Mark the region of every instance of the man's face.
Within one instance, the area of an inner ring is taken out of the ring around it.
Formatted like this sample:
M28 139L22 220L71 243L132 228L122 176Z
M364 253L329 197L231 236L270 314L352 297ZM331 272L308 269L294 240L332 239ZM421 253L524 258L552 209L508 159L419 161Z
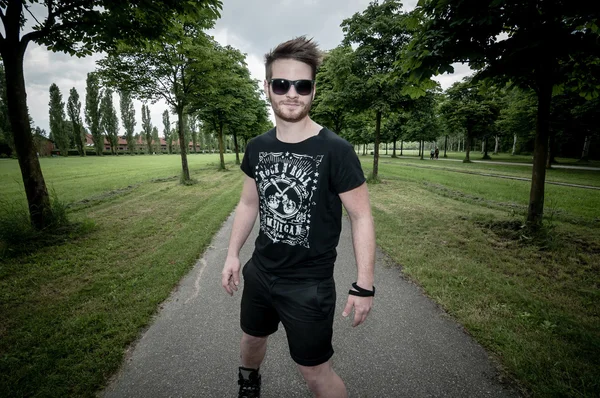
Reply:
M315 93L315 89L313 89L310 95L299 95L296 91L295 87L292 85L287 93L282 95L278 95L274 93L268 81L264 81L265 90L272 105L273 110L276 116L287 122L297 122L305 118L309 113ZM309 65L299 61L288 59L276 60L272 65L272 79L300 80L305 79L312 80L312 71Z

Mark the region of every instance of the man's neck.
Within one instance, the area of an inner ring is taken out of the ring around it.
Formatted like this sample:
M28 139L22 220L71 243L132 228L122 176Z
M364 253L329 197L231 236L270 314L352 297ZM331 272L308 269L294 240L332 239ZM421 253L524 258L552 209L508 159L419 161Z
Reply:
M297 122L286 122L276 117L276 133L278 140L288 143L295 143L303 141L318 134L322 127L313 121L308 116Z

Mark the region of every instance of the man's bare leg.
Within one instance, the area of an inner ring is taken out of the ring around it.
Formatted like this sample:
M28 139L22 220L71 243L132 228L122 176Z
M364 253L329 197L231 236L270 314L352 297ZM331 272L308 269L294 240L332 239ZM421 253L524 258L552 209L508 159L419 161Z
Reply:
M348 397L346 388L341 378L336 374L331 365L331 361L328 361L320 365L309 367L298 365L299 369L315 398L346 398Z
M241 348L241 365L246 368L257 369L259 368L265 356L267 347L267 340L268 336L264 337L259 337L251 336L243 332L240 346Z

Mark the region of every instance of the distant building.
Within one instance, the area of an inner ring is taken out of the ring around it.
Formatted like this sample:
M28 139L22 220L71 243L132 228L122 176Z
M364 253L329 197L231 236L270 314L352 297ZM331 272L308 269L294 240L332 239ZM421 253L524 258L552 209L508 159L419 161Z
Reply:
M38 156L50 156L56 148L54 141L42 135L36 134L34 136L34 141L36 149Z
M146 152L147 146L146 139L140 136L135 142L134 152ZM127 141L125 136L119 136L117 147L117 152L125 153L129 152L128 147ZM162 137L160 137L160 147L162 153L168 153L168 149L166 140ZM86 134L86 147L90 148L94 147L92 136L91 134ZM175 138L173 141L173 151L179 151L179 139ZM104 139L104 151L110 151L110 145L105 136ZM193 152L193 142L189 141L188 152ZM200 145L197 144L198 151L201 151ZM155 144L153 140L152 145Z

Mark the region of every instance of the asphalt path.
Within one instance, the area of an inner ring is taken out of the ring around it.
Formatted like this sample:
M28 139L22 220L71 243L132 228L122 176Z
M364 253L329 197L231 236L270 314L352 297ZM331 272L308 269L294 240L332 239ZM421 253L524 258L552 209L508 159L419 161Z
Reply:
M345 218L335 270L337 288L336 319L334 325L334 368L346 383L350 397L517 397L515 390L503 383L493 360L462 328L421 292L419 288L404 278L400 269L378 250L376 266L376 295L374 307L365 323L355 328L341 314L347 299L347 291L356 276L349 222ZM120 371L113 377L108 387L98 395L104 397L236 397L240 337L239 318L241 291L230 297L220 287L220 274L225 258L233 217L229 217L201 259L162 305L151 325L130 349ZM289 354L284 330L280 325L280 330L269 338L269 347L261 371L263 381L262 398L312 397ZM258 222L241 253L242 261L251 257Z

